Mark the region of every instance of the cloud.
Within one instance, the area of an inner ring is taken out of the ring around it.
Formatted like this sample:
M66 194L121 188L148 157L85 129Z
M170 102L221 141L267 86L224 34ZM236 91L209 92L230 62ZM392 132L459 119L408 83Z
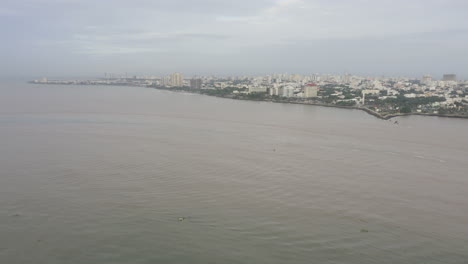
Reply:
M22 14L17 10L9 8L0 7L0 16L14 16Z
M266 10L266 13L273 15L277 14L281 12L287 11L287 9L293 7L293 6L301 8L303 8L305 7L299 4L304 4L304 1L302 0L278 0L274 6L270 7Z
M443 61L445 65L433 65L442 70L452 61L468 60L464 46L468 46L468 40L459 33L468 31L468 18L463 11L468 9L468 1L460 0L381 0L377 1L361 0L240 0L236 1L218 0L137 0L133 1L119 0L24 0L20 1L6 0L0 9L0 32L3 38L8 40L0 51L2 67L8 69L9 61L25 57L23 63L40 70L43 65L52 65L59 60L96 62L98 56L100 68L117 67L115 61L126 61L126 66L141 70L142 65L150 67L154 61L164 61L167 68L185 67L187 60L174 60L178 53L197 62L193 69L218 69L224 66L229 69L242 71L248 67L243 64L256 65L251 71L269 69L283 70L288 67L309 71L311 61L328 69L333 69L329 62L333 61L336 69L349 62L347 53L360 55L353 60L365 70L364 61L374 61L375 57L390 62L384 54L365 52L362 47L384 53L390 49L393 57L403 61L410 57L414 58L414 67L426 67L427 62L424 56L431 58L448 48L453 49ZM390 71L398 65L390 63L391 67L378 66ZM375 71L376 65L367 67L369 71Z
M149 32L133 32L135 33L109 34L96 34L92 35L80 34L73 35L71 40L45 43L42 43L43 46L52 45L56 45L72 47L75 53L102 55L128 54L141 53L170 52L191 45L201 42L214 42L227 39L228 36L220 34L172 32L173 33Z

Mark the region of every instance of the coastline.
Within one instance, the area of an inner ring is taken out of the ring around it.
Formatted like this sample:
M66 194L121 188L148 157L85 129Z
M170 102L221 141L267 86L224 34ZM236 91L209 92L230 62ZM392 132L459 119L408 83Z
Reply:
M393 118L400 117L415 115L420 116L425 116L442 117L449 118L468 119L468 116L460 115L446 115L430 113L397 113L393 114L383 115L370 109L366 107L350 106L343 106L330 104L307 102L293 102L289 101L269 100L255 100L243 98L228 96L214 95L210 95L197 92L186 91L178 90L174 90L162 88L152 87L146 87L149 88L173 92L180 92L184 93L197 94L207 96L229 99L237 100L250 101L267 102L289 104L294 104L309 105L327 107L347 109L356 110L360 110L379 119L385 120L389 120Z
M347 106L332 104L308 102L277 100L272 99L268 100L259 100L244 98L237 97L229 95L225 96L221 95L212 95L199 92L195 91L185 90L174 90L174 89L149 86L137 85L128 83L126 84L118 84L96 83L36 83L32 81L27 82L33 84L38 84L71 85L89 85L96 86L96 85L113 86L143 87L173 92L181 92L215 97L228 99L249 101L270 102L275 103L296 104L309 105L327 107L340 108L345 109L360 110L379 119L385 120L389 120L396 117L401 117L414 115L421 116L443 117L448 118L468 119L468 115L446 114L424 113L419 113L415 112L411 113L398 113L383 115L366 107L352 106Z

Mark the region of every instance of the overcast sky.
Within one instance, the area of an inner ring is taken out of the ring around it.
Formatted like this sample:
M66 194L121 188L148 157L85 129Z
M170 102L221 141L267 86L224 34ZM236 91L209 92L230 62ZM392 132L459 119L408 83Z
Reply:
M468 0L229 0L3 0L0 9L1 58L0 68L2 76L102 76L104 72L161 75L176 71L189 75L225 74L240 75L252 75L283 72L304 74L321 73L345 73L380 76L418 76L428 73L439 79L443 73L455 73L464 78L468 78Z

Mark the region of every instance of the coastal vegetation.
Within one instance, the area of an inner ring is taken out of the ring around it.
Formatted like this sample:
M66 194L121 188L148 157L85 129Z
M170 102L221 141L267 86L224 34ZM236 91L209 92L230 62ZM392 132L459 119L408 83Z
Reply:
M312 98L292 97L286 97L274 95L270 95L264 92L253 92L249 93L247 88L241 88L233 86L228 86L223 88L199 89L194 89L187 86L175 87L168 87L151 85L147 87L173 91L187 92L227 98L243 100L266 101L285 103L306 104L361 109L380 118L387 119L395 116L415 114L444 115L458 117L468 117L468 110L465 104L461 103L456 103L454 108L442 108L439 104L446 101L445 97L434 96L410 98L404 95L410 92L419 92L417 91L402 91L396 96L387 96L387 91L380 91L380 94L367 95L365 104L361 104L362 90L357 89L353 89L345 85L327 85L321 86L317 97Z

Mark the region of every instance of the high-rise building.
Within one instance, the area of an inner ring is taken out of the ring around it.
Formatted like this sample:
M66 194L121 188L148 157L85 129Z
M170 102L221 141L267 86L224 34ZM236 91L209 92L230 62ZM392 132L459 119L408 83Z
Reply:
M294 88L290 86L287 86L283 88L283 91L282 96L285 97L293 97L294 95Z
M180 73L173 73L171 76L171 85L175 87L182 87L183 85L183 75Z
M318 91L318 86L315 84L310 83L312 84L307 84L304 88L304 97L308 98L311 97L317 97Z
M349 74L345 74L342 78L343 82L346 83L350 83L351 81L351 75Z
M292 74L294 75L291 75L290 79L292 80L290 81L298 82L300 81L302 77L301 76L297 74Z
M269 95L274 96L274 95L278 95L278 88L273 86L274 87L271 87L268 89L269 93Z
M171 77L169 76L164 76L166 77L162 77L161 80L161 86L162 86L166 87L171 86Z
M428 84L432 82L432 76L428 75L424 75L422 78L422 83L424 84Z
M457 81L456 74L444 74L443 77L443 81Z
M190 85L191 89L201 89L202 85L202 79L191 79L190 81Z

